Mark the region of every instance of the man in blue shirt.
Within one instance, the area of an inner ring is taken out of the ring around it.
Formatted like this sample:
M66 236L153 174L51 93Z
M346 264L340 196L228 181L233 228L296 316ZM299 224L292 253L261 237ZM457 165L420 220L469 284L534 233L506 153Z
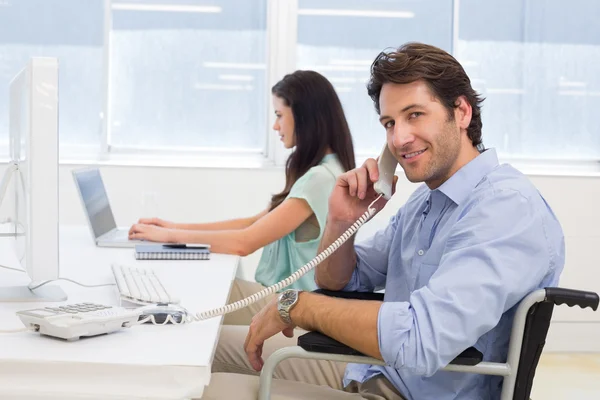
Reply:
M261 370L270 338L280 332L290 337L294 327L320 331L368 355L386 361L386 366L348 365L335 398L426 399L499 399L502 377L439 371L466 348L473 346L483 353L485 361L505 362L515 306L529 293L539 288L557 285L564 263L564 239L561 227L547 203L527 178L509 165L499 165L494 149L484 150L482 144L480 107L482 100L472 88L464 70L450 54L431 46L411 42L390 53L381 53L373 63L368 89L387 134L387 145L411 182L424 182L390 220L389 225L365 242L354 245L352 238L316 268L315 279L320 287L333 290L370 291L385 289L385 302L348 300L328 297L307 292L285 292L286 299L269 304L253 319L243 347L254 370ZM329 200L329 213L321 245L322 250L335 240L364 213L367 207L379 195L372 189L380 174L375 160L369 158L363 166L341 176ZM291 360L284 368L293 369L301 361ZM274 387L274 400L285 385ZM298 379L307 383L324 384L313 379ZM386 202L380 198L375 205L380 210ZM321 397L333 398L330 391Z

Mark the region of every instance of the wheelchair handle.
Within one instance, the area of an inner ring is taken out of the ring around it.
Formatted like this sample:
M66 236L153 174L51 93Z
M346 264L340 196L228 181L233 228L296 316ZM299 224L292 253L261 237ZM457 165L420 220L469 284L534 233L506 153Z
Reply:
M569 289L554 287L545 287L546 295L546 301L550 301L556 305L566 304L570 307L577 305L583 309L589 307L596 311L599 304L599 297L597 293L592 292Z

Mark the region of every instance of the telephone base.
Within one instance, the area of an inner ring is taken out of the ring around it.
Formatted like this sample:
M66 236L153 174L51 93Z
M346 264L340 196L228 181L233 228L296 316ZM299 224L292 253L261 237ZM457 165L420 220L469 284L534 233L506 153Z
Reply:
M136 325L141 314L140 310L128 310L124 308L92 303L77 303L79 304L64 305L19 311L17 315L25 326L41 334L70 341L75 341L82 337L92 337L114 332Z

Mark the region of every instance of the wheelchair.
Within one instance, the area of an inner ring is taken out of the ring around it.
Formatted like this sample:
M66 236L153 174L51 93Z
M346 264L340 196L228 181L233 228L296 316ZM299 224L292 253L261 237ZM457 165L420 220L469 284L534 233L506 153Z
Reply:
M544 346L554 306L566 304L570 307L577 305L582 308L589 307L596 312L599 304L599 297L597 293L554 287L548 287L533 292L524 298L518 306L514 317L506 362L500 363L483 361L483 354L473 347L465 350L445 367L443 371L450 371L503 376L501 400L529 400L536 368ZM298 338L298 346L279 349L266 360L260 376L259 400L269 400L273 374L276 367L283 360L290 358L319 359L351 363L361 363L375 365L386 365L382 360L366 356L351 348L319 332L308 332ZM337 297L367 300L383 301L383 293L340 292L317 289L316 293Z

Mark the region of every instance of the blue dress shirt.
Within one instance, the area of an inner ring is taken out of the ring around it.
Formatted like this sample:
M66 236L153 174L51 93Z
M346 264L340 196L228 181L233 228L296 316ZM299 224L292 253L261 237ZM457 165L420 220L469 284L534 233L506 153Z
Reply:
M385 299L378 316L379 349L387 366L351 364L345 369L344 386L352 380L361 382L383 373L408 400L500 399L502 377L439 371L464 350L473 346L483 353L484 361L505 362L514 313L520 300L533 290L556 285L564 265L564 239L561 227L552 211L541 195L525 176L508 165L499 165L495 150L488 149L463 167L436 190L431 190L425 185L420 186L391 220L388 226L364 242L356 245L357 265L350 282L343 290L373 291L385 288Z

